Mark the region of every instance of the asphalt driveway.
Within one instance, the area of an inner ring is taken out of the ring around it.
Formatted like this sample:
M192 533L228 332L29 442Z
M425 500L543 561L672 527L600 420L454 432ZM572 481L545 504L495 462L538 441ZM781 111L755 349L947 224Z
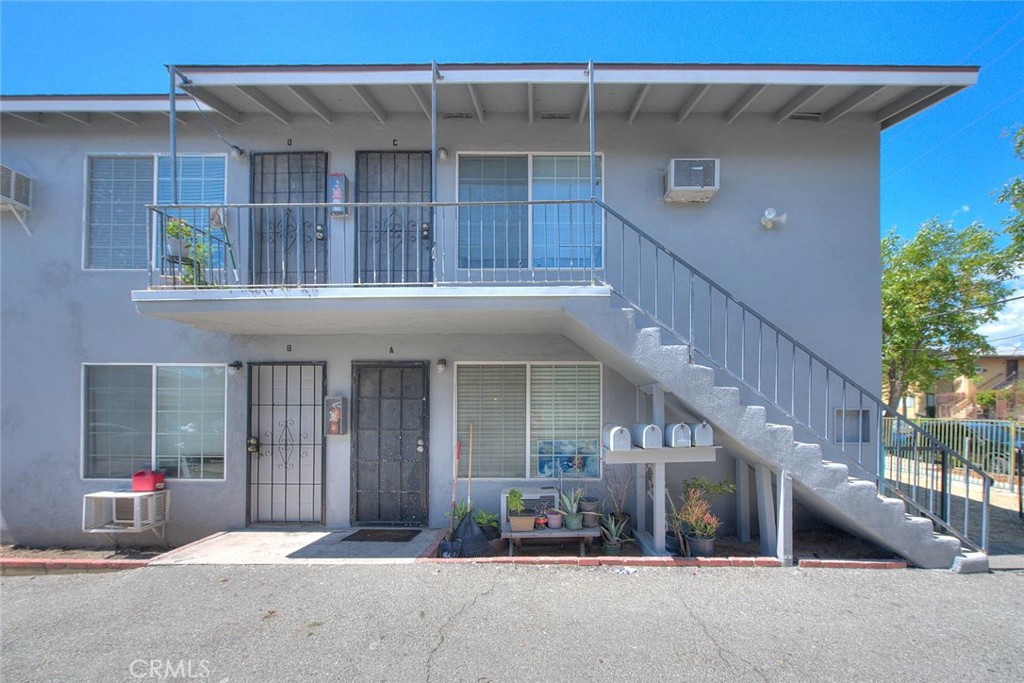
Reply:
M160 566L109 574L10 576L2 578L2 678L5 682L199 680L225 683L284 681L949 681L1024 681L1024 572L965 576L924 570L686 569L569 568L498 565L419 564L372 566Z

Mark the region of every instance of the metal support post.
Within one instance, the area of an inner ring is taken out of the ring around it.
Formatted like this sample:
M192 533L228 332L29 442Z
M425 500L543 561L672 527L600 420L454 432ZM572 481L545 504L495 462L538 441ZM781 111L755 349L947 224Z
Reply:
M746 462L740 458L735 458L735 467L736 504L737 526L737 536L739 541L745 543L751 540L750 518L750 469Z
M770 472L766 466L759 464L754 466L755 473L761 553L764 556L777 556L777 540L772 485Z
M777 537L776 544L777 556L784 566L793 566L793 521L792 478L789 472L782 469L776 476L777 500Z

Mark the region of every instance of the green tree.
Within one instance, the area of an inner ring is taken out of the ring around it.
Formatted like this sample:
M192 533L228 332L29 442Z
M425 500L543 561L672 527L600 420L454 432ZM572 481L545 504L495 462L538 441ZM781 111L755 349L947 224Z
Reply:
M891 231L882 239L883 378L890 408L895 410L905 392L911 387L924 391L932 390L939 379L973 374L976 356L991 351L985 337L978 333L979 326L995 318L1009 289L1003 282L1010 273L1005 253L995 248L996 233L975 222L958 232L951 224L932 219L923 224L915 237L908 241Z
M998 203L1007 204L1011 207L1014 213L1004 221L1005 232L1011 239L1011 243L1008 249L1008 254L1016 265L1024 265L1024 178L1017 176L1005 184L998 198ZM1015 156L1020 160L1024 161L1024 126L1020 126L1014 135Z

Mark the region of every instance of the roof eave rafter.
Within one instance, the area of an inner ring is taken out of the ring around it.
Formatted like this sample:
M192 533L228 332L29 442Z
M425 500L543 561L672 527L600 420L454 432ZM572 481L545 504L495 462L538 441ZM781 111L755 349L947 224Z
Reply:
M776 123L780 123L784 121L806 104L826 87L822 85L804 87L799 92L774 113Z
M283 107L258 88L251 86L237 86L237 90L243 94L265 111L282 123L286 125L290 124L292 120L292 115Z
M212 110L236 124L241 123L243 117L240 111L229 105L221 99L203 88L196 87L191 85L183 85L182 88L190 95L198 101L209 106Z
M831 123L848 113L877 93L881 91L885 86L866 86L858 89L828 111L822 114L821 121L826 124Z
M726 114L726 121L731 124L741 115L745 112L756 99L768 86L768 84L757 84L749 87Z
M334 112L318 98L306 87L297 85L295 86L288 86L288 90L299 99L326 123L331 124L334 120Z
M627 123L631 125L635 119L639 112L652 86L651 84L644 84L640 90L634 102L627 119Z
M681 124L687 119L701 100L711 88L711 84L702 84L695 87L680 108L676 115L676 123Z
M368 91L365 86L355 85L350 85L350 87L364 104L381 124L385 124L387 117L387 113Z
M485 117L485 111L482 105L482 101L473 84L466 83L467 87L478 121L483 122Z

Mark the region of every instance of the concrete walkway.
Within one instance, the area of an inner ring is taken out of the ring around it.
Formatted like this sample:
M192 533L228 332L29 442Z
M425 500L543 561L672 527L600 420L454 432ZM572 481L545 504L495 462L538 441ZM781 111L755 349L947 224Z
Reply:
M360 530L351 528L315 531L274 528L249 528L218 533L166 553L153 560L151 565L249 565L272 564L392 564L411 563L420 557L431 553L446 531L437 529L424 529L409 542L385 542L347 541L346 538Z

